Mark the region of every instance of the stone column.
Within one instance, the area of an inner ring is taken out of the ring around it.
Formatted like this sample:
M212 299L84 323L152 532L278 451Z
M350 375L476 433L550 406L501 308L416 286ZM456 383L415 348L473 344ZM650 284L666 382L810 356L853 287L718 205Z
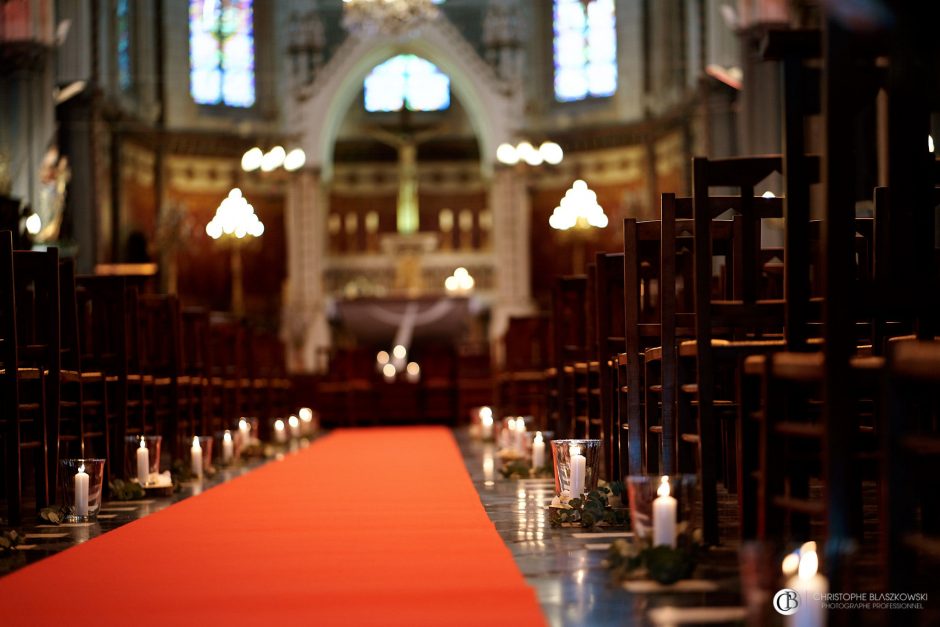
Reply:
M492 234L495 275L495 296L490 324L490 340L497 340L506 332L509 316L531 314L534 308L531 297L530 260L530 223L531 209L524 171L520 169L497 167L494 173L489 196L489 202L493 218L493 229Z
M326 316L326 305L322 279L324 254L326 250L325 224L329 200L317 170L307 168L293 176L288 189L286 211L288 276L282 323L282 335L287 347L289 369L299 372L318 372L326 367L324 350L330 347L330 336Z

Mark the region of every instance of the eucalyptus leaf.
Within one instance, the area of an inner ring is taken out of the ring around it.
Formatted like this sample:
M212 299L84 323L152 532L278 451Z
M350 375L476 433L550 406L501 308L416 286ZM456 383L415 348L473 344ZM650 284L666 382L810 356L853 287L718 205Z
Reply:
M65 519L66 513L63 507L47 507L40 510L39 518L54 525L59 525Z

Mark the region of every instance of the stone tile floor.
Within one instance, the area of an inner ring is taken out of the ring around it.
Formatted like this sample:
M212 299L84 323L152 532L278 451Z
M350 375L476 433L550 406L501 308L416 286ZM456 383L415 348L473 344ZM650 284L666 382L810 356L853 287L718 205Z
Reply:
M465 431L457 431L456 436L469 471L485 508L527 580L535 589L549 623L554 626L609 626L673 624L653 621L649 611L664 607L740 606L737 554L735 546L712 550L707 557L708 580L717 584L717 590L710 592L659 594L634 594L612 582L602 563L607 553L601 548L613 540L603 534L618 530L605 530L585 534L578 528L551 528L545 508L554 496L553 480L506 480L500 475L495 446L471 440ZM722 503L723 533L735 534L735 527L725 524L729 507L733 507L733 502Z

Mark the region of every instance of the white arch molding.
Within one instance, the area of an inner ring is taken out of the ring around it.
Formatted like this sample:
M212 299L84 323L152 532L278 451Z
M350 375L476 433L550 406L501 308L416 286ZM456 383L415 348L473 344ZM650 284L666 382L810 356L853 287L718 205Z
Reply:
M293 101L289 131L297 135L311 166L319 169L322 181L331 181L336 137L347 113L361 91L365 77L378 64L398 54L414 54L429 60L450 77L452 90L466 111L479 145L483 175L488 176L492 171L496 147L501 143L512 139L516 124L523 112L522 90L500 80L492 69L449 21L442 16L435 21L425 25L415 36L405 39L379 35L366 39L350 36L340 47L320 72L313 84L304 88L299 99Z
M344 119L362 89L364 79L374 66L397 54L415 54L431 61L450 77L453 92L465 110L478 141L483 177L490 180L489 205L494 219L492 265L499 269L491 320L491 338L502 336L510 316L531 311L529 268L529 203L523 178L502 169L494 169L496 146L513 139L518 121L522 119L524 102L521 85L504 83L451 23L442 16L408 39L380 36L364 39L349 37L321 70L313 84L303 88L288 104L285 131L296 138L307 155L307 166L291 180L285 217L287 229L288 286L284 317L284 336L294 338L289 359L295 370L314 371L326 366L319 357L330 344L322 279L327 242L325 237L329 182L333 174L333 154L337 136Z

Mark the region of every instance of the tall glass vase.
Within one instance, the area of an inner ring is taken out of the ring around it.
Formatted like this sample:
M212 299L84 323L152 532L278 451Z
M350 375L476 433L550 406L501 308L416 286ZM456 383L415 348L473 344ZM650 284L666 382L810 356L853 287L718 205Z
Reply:
M572 485L572 454L583 457L583 461L575 459L575 465L583 464L582 492L586 493L596 489L599 475L602 442L598 439L562 439L551 441L552 452L554 464L555 492L559 495L566 491L573 497L580 497L581 493L576 495ZM575 475L580 471L576 470Z

